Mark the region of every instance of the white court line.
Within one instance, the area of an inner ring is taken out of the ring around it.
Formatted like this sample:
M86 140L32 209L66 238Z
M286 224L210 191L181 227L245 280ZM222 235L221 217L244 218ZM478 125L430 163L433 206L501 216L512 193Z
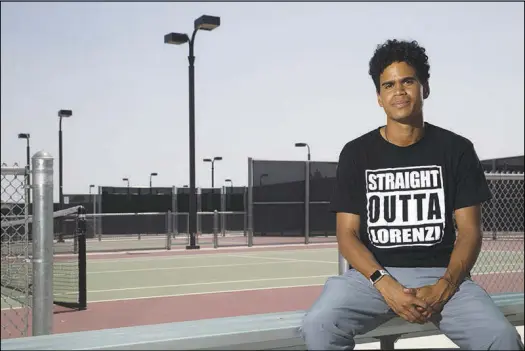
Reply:
M141 257L134 257L131 255L128 257L117 258L103 259L98 259L88 260L89 265L94 264L113 262L121 262L132 259L134 261L138 261L145 262L149 261L170 260L198 259L201 259L213 257L219 259L219 260L225 257L234 257L237 253L222 253L218 254L214 253L208 254L184 255L157 256ZM257 251L253 253L269 252L271 253L280 252L291 252L293 255L304 251L302 250L295 250L292 249L288 250L279 250ZM306 252L316 252L330 250L334 250L334 248L321 248L317 249L310 249L304 250ZM249 258L257 256L245 255L238 255L241 256L245 256Z
M281 264L284 262L261 262L257 263L244 263L234 264L212 265L189 266L179 267L158 267L138 269L131 269L117 270L105 271L87 272L88 275L100 274L113 273L136 272L150 271L169 270L199 269L202 268L217 268L245 266L271 265L274 264ZM306 261L297 260L289 263L301 263ZM338 262L323 262L328 263L336 264ZM310 262L309 260L305 262Z
M179 287L194 286L217 285L224 284L247 283L256 282L271 281L275 281L297 279L305 279L324 278L328 278L337 274L330 274L328 275L305 276L295 277L264 278L260 279L241 280L227 281L205 282L197 283L193 283L177 284L157 286L136 287L124 288L113 289L97 290L89 290L88 293L98 293L118 291L125 291L142 290L155 289L168 288ZM472 274L473 276L491 274L498 273L502 272L487 272L489 273ZM519 273L523 270L518 270L516 271L510 271L504 273Z
M258 245L250 247L246 245L238 246L226 246L217 248L209 247L201 247L198 251L208 251L219 252L223 250L256 251L254 252L261 251L257 249L270 249L278 247L290 248L290 250L277 250L280 251L295 251L294 248L325 246L332 246L338 244L335 242L328 242L326 243L311 243L307 245L299 243L272 245ZM134 250L124 249L120 251L92 252L88 252L86 256L106 256L128 254L132 253L135 254L154 253L173 252L185 252L186 250L176 248L172 250L154 249ZM321 249L308 249L304 251L323 250ZM331 247L330 247L324 249L334 249L336 248Z
M101 290L89 290L88 293L98 293L118 291L124 291L141 290L166 288L179 287L194 286L213 285L228 284L243 283L284 280L302 279L327 278L334 275L332 274L330 275L305 276L299 277L290 277L268 278L245 280L223 281L212 282L190 283L156 286L136 287L124 288Z
M247 258L265 259L274 260L278 260L284 262L296 262L317 263L321 263L336 264L339 262L335 260L333 261L311 260L301 259L286 258L274 257L259 256L253 255L242 255L235 254L231 255L228 255L232 257Z
M182 296L205 295L209 294L230 293L250 291L254 291L269 290L277 289L296 288L300 287L323 286L325 283L320 283L318 284L306 284L288 285L282 286L282 285L270 287L256 288L234 289L214 291L210 291L189 293L168 294L162 295L158 295L135 297L123 298L100 300L89 300L88 305L93 303L106 302L113 302L122 301L137 300L159 298L173 297ZM20 309L23 307L15 307L11 308L2 308L1 311L8 310L13 310Z
M120 238L108 239L104 239L100 241L96 240L98 239L93 240L89 240L85 243L92 245L96 244L103 245L103 243L108 242L139 242L139 243L143 241L165 241L167 240L166 236L162 237L150 237L142 236L139 240L137 237L133 238L127 238L129 237L118 239Z
M522 267L524 263L522 262L518 262L514 263L503 263L489 264L485 264L475 265L474 268L481 267L505 267L522 265Z
M325 283L321 283L319 284L313 284L303 285L305 284L293 285L279 286L259 288L234 289L226 290L215 291L199 292L189 293L169 294L163 295L147 296L115 299L98 300L89 301L90 305L92 303L107 302L121 301L138 300L154 298L161 298L183 296L206 295L210 294L229 293L252 291L270 290L279 289L295 288L302 287L321 286Z
M501 274L518 273L522 273L525 271L522 269L517 269L519 270L501 271L493 271L477 273L472 273L472 276L484 275L495 274Z

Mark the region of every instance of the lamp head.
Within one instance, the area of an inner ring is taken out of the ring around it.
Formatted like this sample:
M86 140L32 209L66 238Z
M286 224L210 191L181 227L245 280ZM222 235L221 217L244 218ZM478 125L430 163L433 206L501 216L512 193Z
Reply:
M164 36L164 43L167 44L171 44L180 45L185 43L189 41L189 38L187 34L181 33L169 33Z
M215 16L203 15L194 21L194 28L197 30L203 30L210 31L220 26L220 17Z
M58 112L58 116L61 118L67 118L72 116L72 110L59 110Z

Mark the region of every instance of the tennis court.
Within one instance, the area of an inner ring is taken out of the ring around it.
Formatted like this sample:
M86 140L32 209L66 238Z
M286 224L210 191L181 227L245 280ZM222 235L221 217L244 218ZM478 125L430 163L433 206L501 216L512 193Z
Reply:
M121 258L91 259L88 263L88 302L141 298L155 296L173 296L200 293L213 293L221 291L243 290L322 285L328 277L338 273L337 249L333 247L320 247L315 249L278 249L252 252L244 250L219 254L215 253L194 255L181 255ZM474 270L473 275L487 275L498 274L513 275L523 271L523 256L521 252L505 251L483 251ZM508 287L515 285L516 281L510 281Z
M201 250L197 253L189 251L157 252L89 256L88 261L88 304L98 302L213 293L290 287L321 286L328 277L338 273L337 248L333 245L313 245L306 248L284 247L249 249L231 249L226 252ZM523 252L518 250L486 250L481 253L473 273L474 279L480 282L489 292L504 291L523 291ZM16 305L15 301L2 301L2 309L7 308L6 302Z

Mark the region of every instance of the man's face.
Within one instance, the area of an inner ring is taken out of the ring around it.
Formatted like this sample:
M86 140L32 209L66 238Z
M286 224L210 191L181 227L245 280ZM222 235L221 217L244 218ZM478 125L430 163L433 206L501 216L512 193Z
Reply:
M423 101L428 95L429 90L420 83L416 75L415 68L404 62L394 62L384 70L380 77L380 90L377 96L379 105L383 108L388 118L390 118L401 123L409 123L413 118L421 115L423 105Z

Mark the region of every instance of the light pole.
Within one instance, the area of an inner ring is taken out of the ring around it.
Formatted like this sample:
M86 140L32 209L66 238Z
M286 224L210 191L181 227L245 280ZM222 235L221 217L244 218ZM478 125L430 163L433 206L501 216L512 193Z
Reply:
M31 162L30 155L30 134L28 133L19 133L18 136L19 139L26 139L26 164L28 169L27 178L27 186L30 186L30 166ZM29 204L31 203L30 196L31 193L28 189L27 196L27 203Z
M205 162L210 162L211 164L211 184L212 190L214 187L214 165L215 161L221 161L222 159L223 158L219 156L217 157L212 158L214 159L206 158L202 160Z
M307 157L307 161L305 164L306 168L305 169L305 221L304 225L305 237L305 244L309 244L310 228L310 220L309 222L310 216L309 212L310 206L310 159L311 161L310 147L307 143L301 142L299 143L295 143L295 147L307 147L308 152Z
M95 186L96 185L93 184L89 185L89 195L93 194L92 193L92 190Z
M311 160L310 147L307 143L295 143L295 147L307 147L308 152L307 156L307 160L309 161Z
M150 174L149 183L150 189L151 191L152 185L152 177L154 176L158 176L158 173L154 172Z
M204 15L194 21L194 29L190 39L188 35L183 33L169 33L164 36L164 43L179 45L189 42L189 54L188 58L189 62L189 144L190 182L189 207L189 228L190 244L185 249L200 249L196 242L195 236L197 223L195 182L195 93L194 60L195 62L194 49L195 36L198 30L203 30L210 31L220 26L220 17Z
M59 195L60 209L64 209L63 185L63 152L62 131L62 118L68 118L72 116L72 110L58 110L59 124ZM63 237L65 229L64 227L65 223L62 219L61 221L61 230L59 235L58 242L64 242Z

